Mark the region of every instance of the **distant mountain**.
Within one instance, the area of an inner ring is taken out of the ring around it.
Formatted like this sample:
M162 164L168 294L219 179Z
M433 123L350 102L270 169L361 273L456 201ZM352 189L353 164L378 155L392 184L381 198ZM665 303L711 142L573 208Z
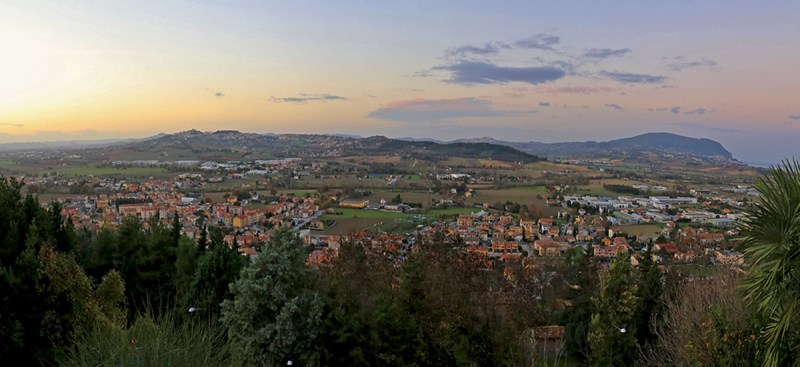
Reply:
M376 136L365 138L357 135L337 134L267 134L245 133L233 130L223 130L211 132L189 130L172 134L162 134L140 139L111 139L0 144L0 151L67 149L124 146L134 149L160 149L168 147L189 150L204 157L215 158L224 156L220 150L242 157L269 156L279 157L300 156L332 156L367 154L402 154L410 156L431 158L435 155L447 155L468 158L488 158L507 161L526 162L536 161L545 156L594 156L610 153L624 153L647 152L685 156L706 157L716 159L732 159L732 154L719 143L712 140L687 137L669 133L649 133L632 137L602 142L593 141L552 143L503 141L488 137L455 140L448 142L427 138L417 138L407 137L392 139L381 136Z
M479 159L490 159L513 162L535 162L541 158L505 145L465 143L439 143L428 141L408 141L387 138L383 136L364 137L340 134L329 135L313 134L266 134L244 133L230 130L207 132L188 130L137 143L126 145L125 148L140 151L161 152L168 148L178 149L203 159L218 159L274 157L310 157L372 155L401 155L426 160L439 160L446 156Z
M337 137L346 138L358 139L362 139L363 137L359 135L355 135L336 133L338 134L325 134L325 135Z
M401 138L396 138L396 140L409 141L421 141L438 143L443 144L447 144L448 142L443 141L430 138L423 138L403 137L399 137Z
M592 155L607 152L617 153L638 151L682 155L687 155L713 157L718 157L726 159L732 159L733 155L719 143L709 139L699 139L668 133L648 133L632 137L602 142L591 141L581 142L547 143L533 142L513 142L497 140L489 137L457 140L453 142L498 144L509 146L527 153L546 156L559 155L575 156L580 155Z
M518 150L512 147L497 144L453 142L442 143L421 140L409 141L398 139L392 139L381 136L373 136L359 141L361 151L368 155L370 151L374 153L391 152L427 160L437 160L445 156L479 159L491 159L512 162L535 162L541 160L541 158Z

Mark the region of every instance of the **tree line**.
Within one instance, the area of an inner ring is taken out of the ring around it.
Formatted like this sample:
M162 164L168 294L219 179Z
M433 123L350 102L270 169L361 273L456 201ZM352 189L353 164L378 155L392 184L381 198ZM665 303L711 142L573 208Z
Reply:
M356 237L342 243L337 256L325 258L317 269L306 265L310 248L286 228L277 229L252 261L225 242L223 229L209 228L197 242L181 234L179 221L152 219L145 223L127 216L116 229L105 228L96 233L76 228L61 215L58 202L43 208L34 195L22 195L22 182L0 178L0 361L31 365L286 365L289 360L298 365L430 365L531 366L544 364L706 366L739 365L783 366L798 362L797 256L798 234L793 231L800 216L800 169L794 163L761 180L757 187L766 197L744 230L747 237L742 248L749 264L748 275L734 269L721 269L713 277L698 278L677 268L661 269L647 250L633 267L630 255L621 252L612 262L571 248L562 262L537 257L524 263L493 261L467 250L459 237L420 237L406 253L399 244ZM540 353L533 329L548 325L564 325L563 346L557 358Z

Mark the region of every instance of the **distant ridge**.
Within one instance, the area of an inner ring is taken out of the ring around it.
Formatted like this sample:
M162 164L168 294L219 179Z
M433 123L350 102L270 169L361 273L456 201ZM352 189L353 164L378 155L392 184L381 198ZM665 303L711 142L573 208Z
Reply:
M567 156L594 154L605 152L618 152L635 151L713 157L720 157L726 159L732 159L733 155L719 143L710 139L700 138L692 138L670 133L658 132L654 133L648 133L632 137L602 142L591 141L581 142L548 143L532 142L515 142L503 141L488 137L455 140L454 142L499 144L509 146L530 154L549 156L556 155L569 155Z
M75 140L65 140L38 142L20 142L4 143L0 144L0 151L42 150L61 149L76 149L127 144L157 139L167 135L168 134L160 133L153 136L142 138L114 139Z
M346 143L348 150L358 146L364 148L383 139L396 142L385 146L406 150L400 142L425 144L409 145L429 149L431 143L435 145L433 150L444 149L438 145L467 144L482 143L486 145L479 148L486 157L497 155L514 160L525 161L532 158L527 156L517 156L509 151L500 151L487 145L498 145L512 148L524 154L541 157L550 156L585 156L605 153L644 152L729 159L733 158L732 154L716 141L703 138L693 138L665 132L657 132L603 142L594 141L549 143L533 142L517 142L498 140L491 137L485 137L444 141L428 138L401 137L392 139L381 136L365 137L348 134L303 134L245 133L234 130L222 130L211 132L202 132L194 129L172 134L161 134L139 139L114 139L11 143L0 144L0 151L40 150L59 149L75 149L143 143L148 145L179 141L185 144L242 145L270 145L302 140L313 145L305 147L306 151L318 143L330 144L333 142ZM471 155L466 147L458 147L454 145L446 150L459 149L462 154ZM288 154L296 148L289 147L283 151Z

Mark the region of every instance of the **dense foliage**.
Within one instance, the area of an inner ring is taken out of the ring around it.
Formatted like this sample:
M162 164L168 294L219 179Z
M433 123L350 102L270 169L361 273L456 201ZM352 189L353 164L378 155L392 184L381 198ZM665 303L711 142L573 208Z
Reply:
M179 219L154 217L144 224L134 217L124 217L118 226L93 233L63 218L58 202L42 207L35 196L22 194L22 182L0 178L0 362L6 365L243 365L286 365L290 360L299 365L535 366L556 362L598 366L621 365L719 366L740 365L796 365L798 349L798 226L800 214L800 171L796 165L777 169L757 187L766 197L743 232L748 236L742 247L751 266L749 275L734 267L703 278L681 272L680 267L661 269L650 250L634 257L620 252L614 261L597 257L579 247L570 248L562 259L531 257L524 262L495 260L468 250L459 237L420 236L406 252L399 243L355 236L316 269L307 265L308 250L297 236L284 227L274 231L252 261L224 240L224 229L204 227L198 242L181 234ZM537 327L549 325L564 325L563 344L549 350L559 356L548 357L535 337ZM744 296L736 290L743 283Z
M756 206L742 232L747 237L740 248L750 262L752 276L744 280L743 289L747 300L768 320L764 331L767 347L765 366L781 366L785 365L800 366L800 162L796 161L785 161L782 166L770 168L770 175L759 178L754 187L763 194L761 205Z

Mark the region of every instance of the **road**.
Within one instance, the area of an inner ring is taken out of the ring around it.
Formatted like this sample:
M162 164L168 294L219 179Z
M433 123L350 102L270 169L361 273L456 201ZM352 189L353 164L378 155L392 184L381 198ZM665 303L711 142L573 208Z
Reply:
M324 213L323 212L322 210L318 210L315 214L308 218L302 219L299 220L298 224L292 227L292 231L299 231L299 229L311 221L317 218ZM296 222L299 219L295 219Z

